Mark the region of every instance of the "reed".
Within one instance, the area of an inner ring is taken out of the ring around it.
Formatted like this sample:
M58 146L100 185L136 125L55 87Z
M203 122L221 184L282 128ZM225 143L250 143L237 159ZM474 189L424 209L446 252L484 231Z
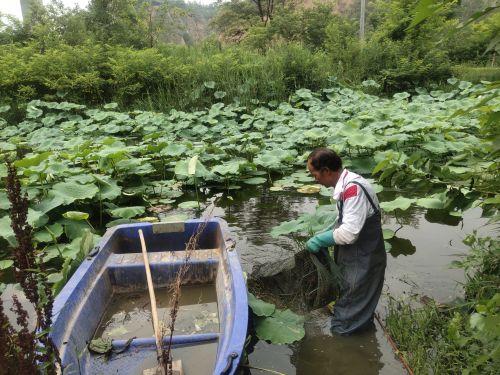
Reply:
M163 325L162 330L162 342L164 342L163 338L168 335L168 340L166 344L162 346L160 364L167 375L173 375L173 370L172 365L173 361L172 354L172 343L176 320L179 310L182 283L189 269L191 256L196 249L200 236L204 231L208 221L212 215L213 205L209 210L209 211L204 220L196 229L196 230L190 238L185 247L185 256L173 282L168 286L168 292L171 297L170 300L170 306L169 321L167 325Z

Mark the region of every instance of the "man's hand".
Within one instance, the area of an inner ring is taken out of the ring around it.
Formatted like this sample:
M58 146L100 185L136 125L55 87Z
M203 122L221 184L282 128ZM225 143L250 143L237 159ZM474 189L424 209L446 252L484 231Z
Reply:
M319 233L314 236L307 241L306 247L310 252L315 253L319 252L321 248L326 248L335 245L335 242L333 236L333 231L331 229L324 232Z

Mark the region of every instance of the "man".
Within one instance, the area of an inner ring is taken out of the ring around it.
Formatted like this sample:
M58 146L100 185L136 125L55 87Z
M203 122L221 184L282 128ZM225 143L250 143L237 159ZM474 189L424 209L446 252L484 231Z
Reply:
M373 315L380 296L383 285L386 262L386 255L381 225L381 218L378 200L372 186L362 177L357 174L342 168L341 158L332 150L324 148L314 150L309 156L307 163L308 169L317 182L327 187L334 187L333 198L337 201L338 215L337 223L334 228L317 234L307 241L307 249L312 252L317 252L322 248L330 247L335 245L335 259L342 273L342 283L339 297L335 304L331 329L333 333L349 334L367 327L373 322Z

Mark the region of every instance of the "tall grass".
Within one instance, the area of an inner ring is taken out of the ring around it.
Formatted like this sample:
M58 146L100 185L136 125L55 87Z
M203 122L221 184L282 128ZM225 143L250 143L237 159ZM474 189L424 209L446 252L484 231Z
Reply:
M486 67L474 66L460 65L452 68L452 72L454 76L462 80L477 83L483 80L486 81L500 81L500 66L492 66Z
M300 44L287 44L262 53L239 46L221 47L215 42L207 42L194 47L170 45L159 48L136 50L127 47L89 44L77 46L61 45L42 54L33 46L7 46L0 51L0 103L22 103L33 99L64 100L93 105L116 101L123 108L135 108L164 111L173 108L183 110L208 107L218 101L230 102L235 101L247 104L257 101L286 100L296 89L304 87L316 90L326 86L330 75L335 71L323 52L312 52Z
M386 321L388 330L395 340L401 353L416 374L497 374L499 365L498 356L500 333L498 322L498 314L500 310L500 296L498 292L500 284L500 241L489 238L478 238L473 235L467 237L465 241L471 248L470 252L461 262L455 262L456 266L464 269L466 273L466 282L464 286L465 300L452 306L444 306L432 302L423 307L418 308L407 302L391 301Z

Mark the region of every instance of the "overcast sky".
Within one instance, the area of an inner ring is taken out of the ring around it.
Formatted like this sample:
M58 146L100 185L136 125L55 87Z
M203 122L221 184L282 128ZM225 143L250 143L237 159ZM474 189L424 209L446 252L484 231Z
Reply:
M21 18L21 9L19 0L0 0L0 13L12 15ZM73 7L74 5L78 5L82 8L86 7L90 0L62 0L65 6L69 7ZM213 3L217 0L191 0L190 2L195 2L203 4L208 4ZM50 0L43 0L44 3L50 3Z

